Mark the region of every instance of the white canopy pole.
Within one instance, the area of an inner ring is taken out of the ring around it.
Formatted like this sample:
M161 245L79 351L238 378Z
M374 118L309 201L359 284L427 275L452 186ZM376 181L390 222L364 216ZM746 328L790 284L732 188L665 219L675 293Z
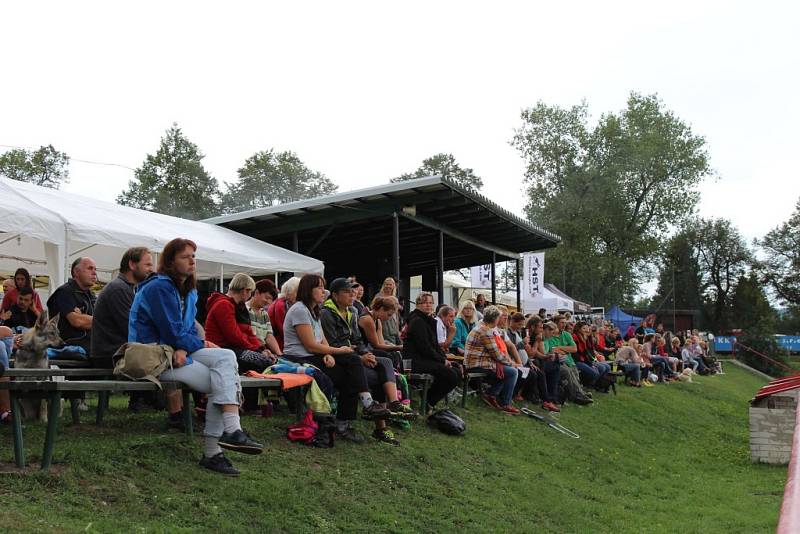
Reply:
M223 292L224 274L224 264L220 264L220 273L219 288L219 292L222 293Z

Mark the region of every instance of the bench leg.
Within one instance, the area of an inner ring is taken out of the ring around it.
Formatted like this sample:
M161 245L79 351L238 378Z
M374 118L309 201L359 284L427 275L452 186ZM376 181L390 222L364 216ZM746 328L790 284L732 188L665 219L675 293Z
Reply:
M465 375L462 382L462 390L461 407L464 408L466 407L466 403L467 395L468 391L469 379L468 375L465 374Z
M103 423L104 416L109 404L109 391L98 391L98 402L96 416L96 424L99 425Z
M57 427L59 417L61 394L57 391L48 392L48 417L46 435L41 466L42 470L48 470L51 464L57 431Z
M305 388L303 387L294 387L289 390L289 394L292 395L294 406L295 404L295 415L296 421L300 421L303 417L304 413L304 397L303 392Z
M191 397L189 389L185 387L182 390L182 413L187 439L192 440L193 438L193 422L190 401Z
M80 417L79 406L80 398L70 398L70 406L72 421L74 425L80 424Z
M19 468L24 468L26 463L25 458L24 446L22 430L22 415L18 397L15 391L10 391L12 410L12 426L14 453L16 466Z

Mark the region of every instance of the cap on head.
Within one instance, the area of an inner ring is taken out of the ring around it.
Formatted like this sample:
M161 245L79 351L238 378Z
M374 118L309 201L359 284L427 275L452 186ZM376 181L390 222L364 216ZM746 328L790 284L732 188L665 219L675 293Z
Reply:
M349 281L345 278L335 278L330 284L329 289L331 293L336 293L345 290L349 290L353 288L355 284Z

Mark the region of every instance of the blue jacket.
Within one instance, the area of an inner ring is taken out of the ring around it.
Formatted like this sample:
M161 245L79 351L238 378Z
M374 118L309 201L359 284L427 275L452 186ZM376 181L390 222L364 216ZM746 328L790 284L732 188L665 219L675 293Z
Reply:
M185 299L185 309L183 307L179 292L172 279L165 275L159 274L149 277L138 285L129 317L128 341L139 343L154 343L172 346L176 349L182 349L190 354L204 347L204 341L199 338L195 325L197 294L196 290L192 290Z
M455 322L456 328L456 332L452 341L450 347L465 350L465 345L469 332L476 326L477 322L468 325L465 319L458 317Z

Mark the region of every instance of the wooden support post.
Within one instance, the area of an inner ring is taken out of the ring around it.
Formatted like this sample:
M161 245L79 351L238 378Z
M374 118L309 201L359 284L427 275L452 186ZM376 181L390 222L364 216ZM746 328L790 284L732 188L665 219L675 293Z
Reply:
M444 286L444 233L440 230L438 233L438 252L437 256L438 260L437 265L437 288L439 303L440 305L445 303L444 293L445 289Z
M17 467L21 469L25 467L26 462L25 457L24 444L22 432L22 412L20 408L19 400L17 392L13 391L9 391L11 399L12 411L12 428L14 449L15 461Z
M496 297L496 253L492 250L491 259L491 298L492 304L497 304Z
M48 408L48 417L45 441L41 467L42 470L48 470L51 465L57 431L61 400L61 394L57 391L52 391L47 394Z
M393 275L398 284L401 276L400 269L400 241L399 220L398 213L394 212L392 216L393 218L392 254L392 259Z

